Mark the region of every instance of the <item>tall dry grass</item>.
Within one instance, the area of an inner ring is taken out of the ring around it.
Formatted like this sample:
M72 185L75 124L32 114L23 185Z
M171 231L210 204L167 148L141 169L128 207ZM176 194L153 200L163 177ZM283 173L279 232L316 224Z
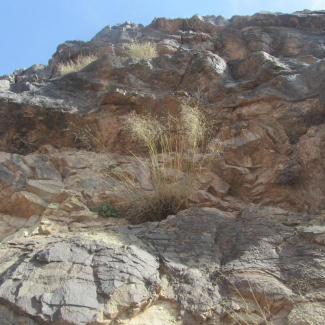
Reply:
M213 152L208 155L205 151L209 134L213 131L208 127L208 123L204 113L197 105L192 105L188 102L185 102L181 105L179 117L168 116L164 122L151 115L140 116L134 112L127 117L125 125L125 129L130 136L146 146L148 152L149 158L147 163L151 172L152 182L154 189L152 192L143 192L135 191L131 197L130 203L127 214L128 218L134 223L141 223L147 221L160 221L164 219L169 215L175 214L182 209L186 208L188 204L188 199L195 185L196 179L200 173L207 170L207 166L220 152Z
M138 40L133 40L128 46L127 52L127 56L132 58L147 59L158 57L158 53L157 49L156 44L153 43L149 41L141 42Z
M80 71L91 63L95 61L99 58L98 56L93 54L88 54L90 55L79 55L76 59L72 60L70 60L67 62L59 62L57 66L59 74L62 76L66 74L74 72L78 72Z
M159 119L151 114L142 115L132 112L126 118L123 129L126 134L140 144L144 145L147 151L147 157L138 157L135 153L131 153L139 164L149 171L153 190L149 191L142 188L130 173L116 163L101 141L95 137L89 128L81 128L73 127L76 138L81 139L88 149L93 141L97 143L107 162L107 168L103 171L104 176L119 181L114 190L120 197L124 198L121 209L130 222L136 224L151 221L161 221L169 215L173 215L188 206L188 198L195 187L199 175L208 171L210 163L221 153L223 147L216 139L210 141L212 130L206 118L204 110L194 102L184 101L180 107L179 117L169 115L164 119Z

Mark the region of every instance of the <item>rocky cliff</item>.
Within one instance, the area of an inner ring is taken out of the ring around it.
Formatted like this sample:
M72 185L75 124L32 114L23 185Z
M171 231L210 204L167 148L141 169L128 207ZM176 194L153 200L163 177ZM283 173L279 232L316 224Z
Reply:
M257 324L300 325L325 323L325 223L325 12L305 11L289 14L258 13L252 16L235 16L229 19L219 16L195 16L189 19L158 18L146 27L129 22L104 28L90 42L68 41L60 45L47 66L38 64L0 78L0 270L0 324L165 324ZM226 128L232 135L224 145L222 154L212 162L209 172L200 178L190 198L192 207L162 221L131 225L124 218L102 218L89 207L108 200L119 202L111 189L112 179L100 172L108 166L100 147L110 152L121 168L131 174L144 189L151 190L150 173L141 162L146 152L122 130L126 115L132 111L142 114L149 112L163 119L169 114L177 115L182 101L191 99L200 104L211 120L216 139ZM127 58L128 45L135 39L156 44L159 56L149 59ZM99 58L78 72L60 75L58 65L90 54ZM83 130L89 130L96 141L83 141Z

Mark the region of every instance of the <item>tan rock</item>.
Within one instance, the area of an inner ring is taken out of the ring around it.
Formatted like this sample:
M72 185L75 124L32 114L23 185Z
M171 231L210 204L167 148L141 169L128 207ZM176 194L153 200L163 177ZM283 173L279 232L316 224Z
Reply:
M40 217L36 215L32 216L28 219L15 216L9 215L0 214L0 242L3 241L9 240L10 238L14 238L18 237L23 236L28 233L30 233L31 229L34 228Z
M67 194L62 190L63 188L63 183L59 181L51 180L30 180L30 179L26 181L26 190L37 195L43 199L48 202L62 202L67 196Z

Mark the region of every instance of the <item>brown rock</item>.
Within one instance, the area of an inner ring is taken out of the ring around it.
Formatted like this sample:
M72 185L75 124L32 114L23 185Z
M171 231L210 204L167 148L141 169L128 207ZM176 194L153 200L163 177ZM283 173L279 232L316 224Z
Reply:
M35 194L24 191L20 191L22 192L17 192L12 195L10 204L8 204L6 209L10 214L28 218L33 215L41 215L44 210L45 210L47 206L47 202L40 197Z
M43 199L49 202L62 202L64 199L66 195L62 189L63 187L63 183L59 181L49 180L27 180L26 183L26 190L39 196Z

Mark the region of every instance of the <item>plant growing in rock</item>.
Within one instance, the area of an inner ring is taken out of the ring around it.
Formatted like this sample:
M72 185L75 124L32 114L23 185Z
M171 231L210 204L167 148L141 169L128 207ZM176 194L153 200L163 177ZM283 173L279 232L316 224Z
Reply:
M59 74L62 76L66 74L74 72L78 72L80 71L91 63L95 61L99 58L98 56L93 54L88 54L90 55L79 55L76 59L72 60L71 59L67 62L59 62L57 66Z
M257 293L253 291L252 285L248 278L246 273L244 272L244 283L246 287L244 292L238 288L230 278L222 272L219 272L219 279L227 286L230 293L229 300L224 300L221 304L228 319L227 323L242 325L273 325L273 322L270 320L273 316L271 312L270 301L264 292L263 298L257 296Z
M228 287L229 296L221 302L226 319L226 323L242 325L271 325L280 324L279 321L272 312L272 308L278 308L276 304L266 295L266 288L259 287L257 293L253 288L253 283L250 282L247 271L241 271L243 274L243 280L240 288L235 284L231 277L217 270L217 282L221 281L224 286ZM317 290L315 293L315 288L320 287L318 282L313 283L307 278L303 277L292 281L291 286L295 295L290 297L294 303L293 308L287 316L287 322L282 324L299 324L318 325L325 324L325 309L320 297L317 300ZM321 273L318 275L320 281L324 282L324 278ZM304 271L308 268L302 268Z
M295 303L294 307L289 316L290 324L301 324L316 325L325 324L325 309L322 300L318 298L317 289L320 289L320 281L324 286L325 278L321 272L317 275L319 282L311 280L306 276L304 276L304 272L310 272L307 267L302 267L302 278L291 281L291 285L296 295L297 296L293 299Z
M198 176L208 171L211 161L222 153L223 147L222 141L216 138L211 140L212 129L208 122L203 108L199 106L197 102L188 100L183 102L180 107L179 117L169 115L163 120L149 114L141 116L133 112L128 115L123 128L127 135L146 148L148 154L146 158L142 158L132 153L138 163L150 172L152 186L152 190L144 190L130 173L118 164L112 157L100 140L95 137L89 128L77 128L74 124L69 130L89 147L93 141L98 144L107 162L107 168L100 170L106 178L119 181L112 190L118 196L123 198L122 209L129 221L136 224L151 221L161 221L169 215L175 214L188 206L188 199L196 185Z
M158 56L158 52L157 49L156 44L153 43L149 41L141 42L138 40L134 40L128 45L127 56L132 58L147 59L154 58Z
M97 207L89 207L90 211L95 212L102 217L118 217L120 216L120 212L118 208L112 204L110 200L107 200L107 201L101 204Z
M147 163L150 168L154 190L150 192L141 191L137 190L132 192L130 203L127 212L128 219L135 223L141 223L147 221L160 221L170 215L175 214L182 209L186 208L188 204L188 199L193 189L198 175L209 168L209 163L223 150L219 143L214 143L210 142L210 154L206 152L208 139L212 130L210 129L204 113L198 106L187 101L182 104L179 117L174 117L169 115L164 123L160 121L155 117L150 115L140 116L133 112L128 116L125 124L125 128L132 138L144 144L148 151L149 157Z

